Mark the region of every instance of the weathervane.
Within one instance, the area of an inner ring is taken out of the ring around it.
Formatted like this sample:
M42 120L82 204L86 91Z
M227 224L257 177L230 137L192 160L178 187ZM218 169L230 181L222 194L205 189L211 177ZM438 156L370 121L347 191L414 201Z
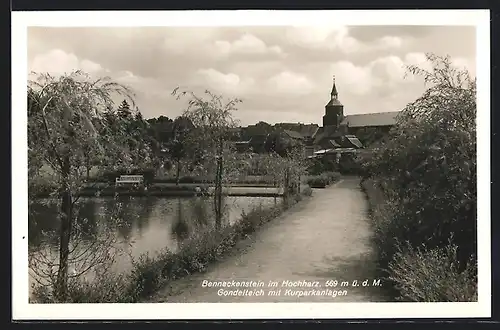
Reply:
M333 75L333 83L332 90L330 96L331 94L331 99L334 100L332 99L337 99L337 92L335 84L335 75Z

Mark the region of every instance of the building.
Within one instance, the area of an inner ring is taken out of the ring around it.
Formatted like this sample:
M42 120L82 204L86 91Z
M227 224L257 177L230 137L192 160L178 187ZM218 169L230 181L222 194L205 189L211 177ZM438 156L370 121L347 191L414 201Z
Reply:
M375 139L388 132L393 125L395 125L397 116L399 112L390 112L347 115L344 114L344 105L340 102L335 80L334 78L329 102L325 106L325 113L323 117L323 126L318 128L307 147L307 156L322 155L332 153L337 154L343 152L351 152L355 150L363 148L366 143L374 142L369 139Z
M305 153L307 157L322 156L331 154L337 157L341 154L353 153L385 135L395 123L399 111L391 112L344 115L344 106L340 101L334 77L329 101L325 106L325 112L322 118L322 126L313 123L309 124L301 123L279 123L272 125L262 122L242 128L239 142L235 142L239 151L251 150L258 153L266 152L266 144L270 144L270 138L278 136L282 139L288 141L294 145L298 143L304 146Z

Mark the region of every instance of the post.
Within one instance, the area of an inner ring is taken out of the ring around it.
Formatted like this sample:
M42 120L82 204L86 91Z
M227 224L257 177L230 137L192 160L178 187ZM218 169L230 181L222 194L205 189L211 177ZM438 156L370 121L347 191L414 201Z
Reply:
M223 140L221 136L218 142L217 151L216 174L215 178L214 197L216 223L216 227L219 228L221 227L222 213L222 174L223 166L222 162L223 144Z
M180 158L177 159L176 170L176 186L180 185L179 184L180 176Z
M67 300L68 271L69 255L69 246L72 228L72 222L73 218L72 209L73 204L72 200L72 196L69 183L70 167L69 155L64 157L62 170L63 178L61 214L60 235L59 258L59 263L56 284L56 296L58 301L63 302Z

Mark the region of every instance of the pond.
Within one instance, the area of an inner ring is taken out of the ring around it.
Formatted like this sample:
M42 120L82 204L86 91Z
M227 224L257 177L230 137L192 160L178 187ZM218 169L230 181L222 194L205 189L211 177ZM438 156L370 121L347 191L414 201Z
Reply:
M214 220L213 198L207 197L176 198L148 197L120 197L116 199L111 198L91 198L79 200L75 208L77 216L75 226L79 227L80 238L73 240L79 245L71 246L72 256L79 257L83 263L94 257L91 252L104 241L112 239L113 251L117 251L112 267L114 272L127 273L132 269L132 258L136 259L145 254L152 256L166 248L175 252L178 248L180 243L201 228L212 225ZM30 270L30 287L45 276L39 273L50 264L47 260L58 261L59 240L58 235L60 222L57 216L57 205L49 200L41 200L30 206L29 231L28 239L29 243L30 259L43 260ZM223 198L224 211L223 224L230 225L239 220L243 212L248 212L257 207L271 207L281 203L281 198L265 197L235 197L227 196ZM78 261L74 265L70 263L69 273L76 272Z

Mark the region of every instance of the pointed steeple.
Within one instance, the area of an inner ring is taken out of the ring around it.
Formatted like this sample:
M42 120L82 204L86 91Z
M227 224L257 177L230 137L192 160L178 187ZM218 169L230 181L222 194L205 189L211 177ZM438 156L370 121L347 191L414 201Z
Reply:
M335 79L335 74L333 77L333 85L331 93L331 100L338 99L338 93L336 88Z

